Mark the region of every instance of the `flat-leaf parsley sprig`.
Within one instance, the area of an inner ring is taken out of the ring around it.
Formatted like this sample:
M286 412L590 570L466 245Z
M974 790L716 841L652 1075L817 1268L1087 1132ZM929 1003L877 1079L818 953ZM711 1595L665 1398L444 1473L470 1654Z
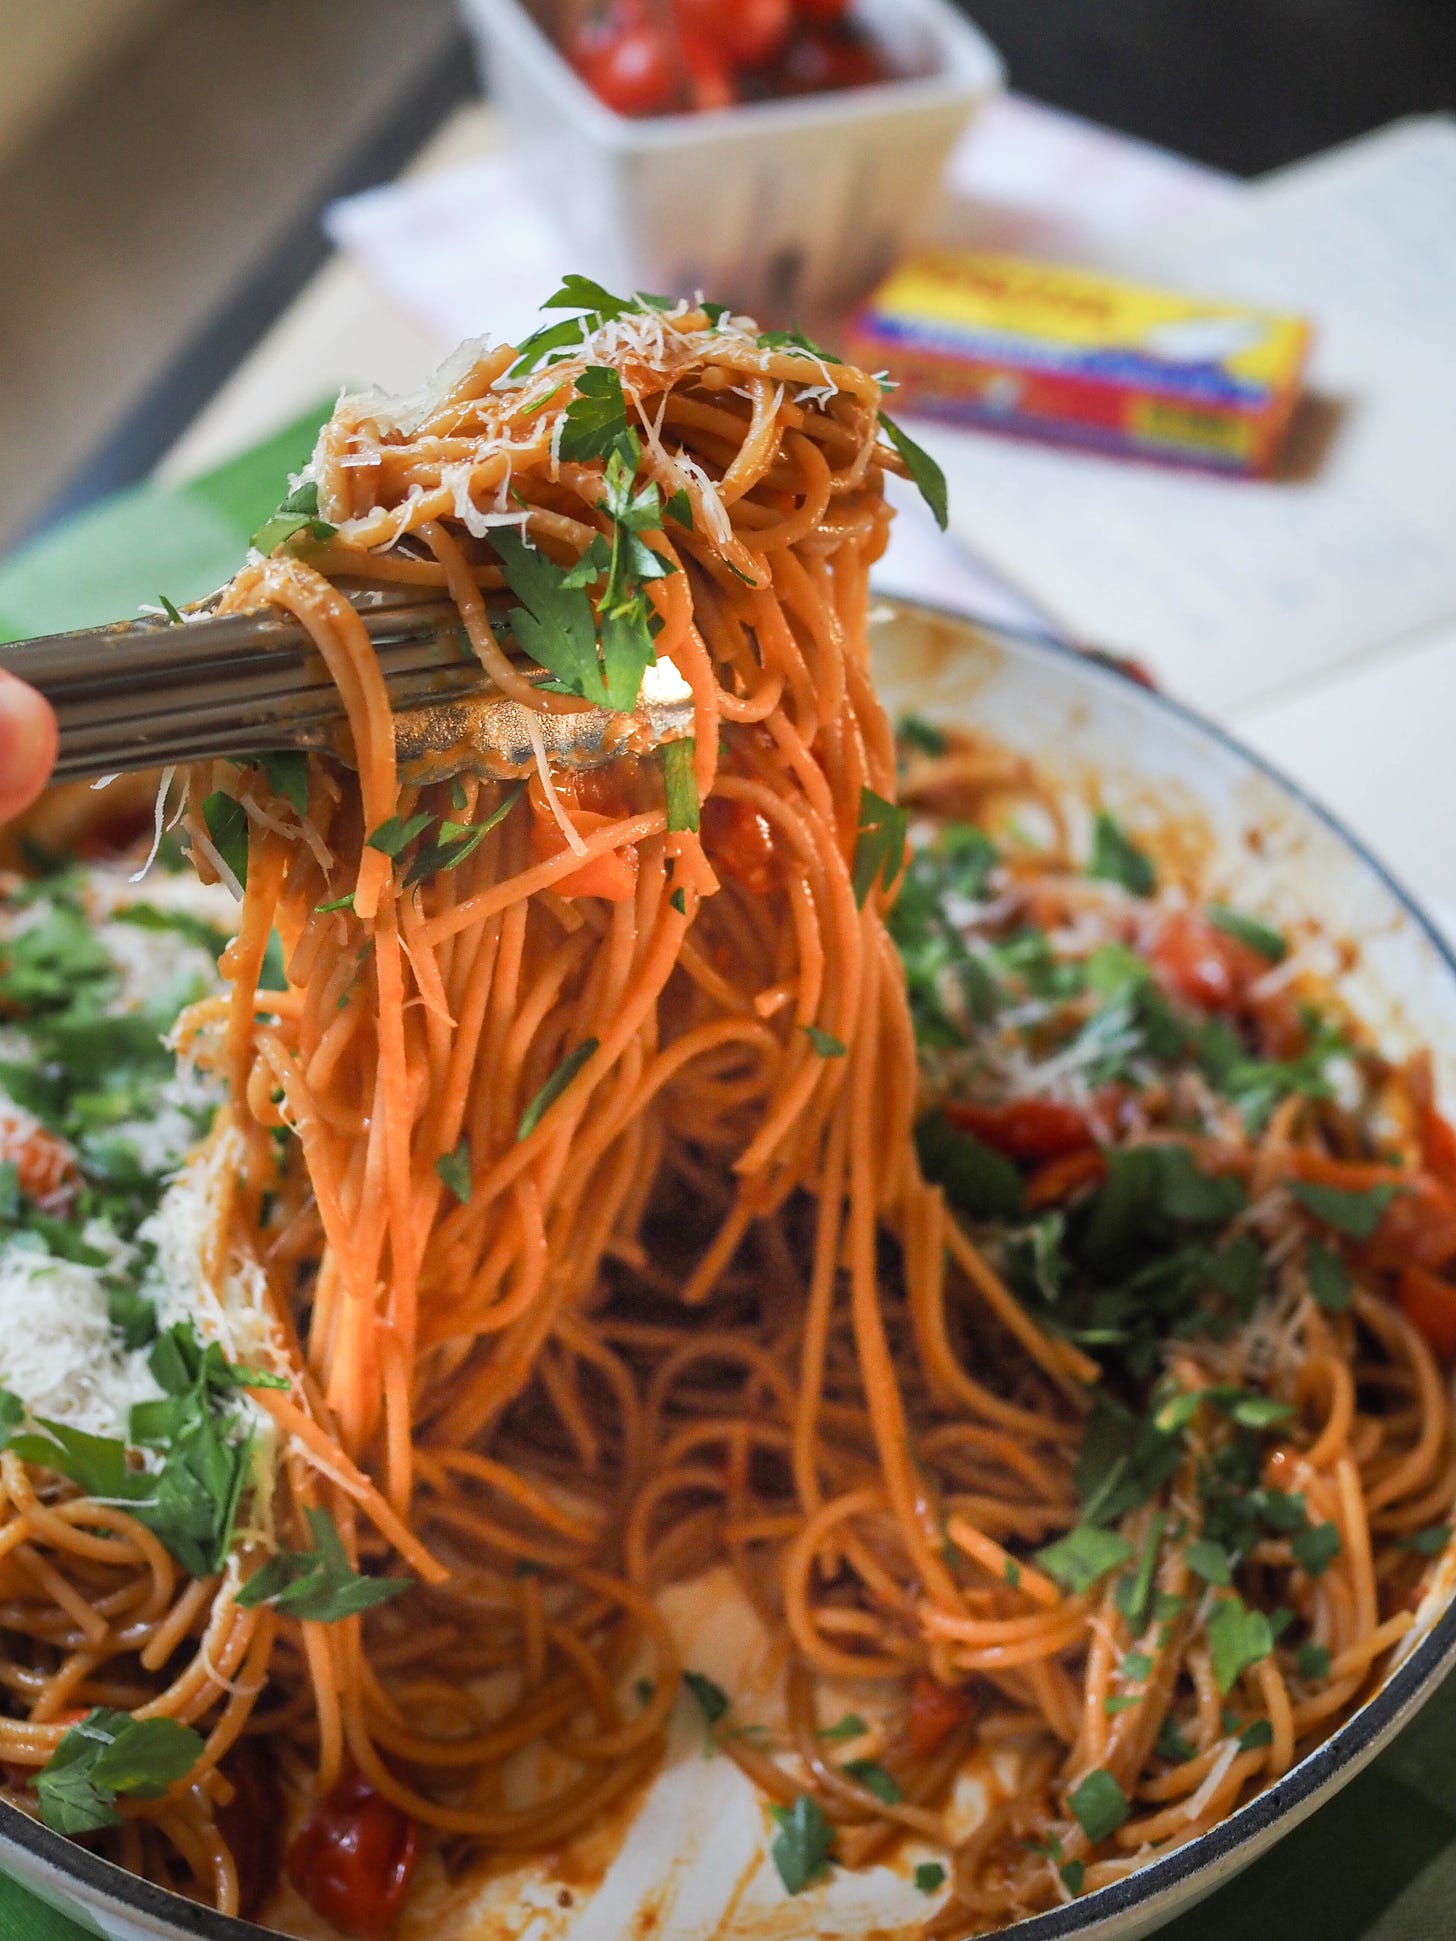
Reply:
M591 364L576 378L574 399L565 411L560 450L565 462L603 465L600 511L607 517L609 533L598 532L574 564L563 569L524 537L505 529L492 540L509 588L522 604L508 616L512 634L523 651L552 674L561 690L622 713L636 708L644 671L656 661L655 638L661 627L647 587L679 570L665 543L655 548L646 535L663 532L664 509L659 485L653 480L638 484L643 452L618 372Z

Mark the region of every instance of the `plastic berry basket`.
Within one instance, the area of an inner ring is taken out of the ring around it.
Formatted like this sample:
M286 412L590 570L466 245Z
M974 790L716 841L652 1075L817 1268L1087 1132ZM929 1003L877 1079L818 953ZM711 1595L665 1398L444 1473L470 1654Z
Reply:
M463 0L464 14L478 37L488 89L508 114L530 180L573 251L571 265L613 287L708 296L775 321L832 314L862 299L917 239L934 205L948 152L971 117L1005 82L996 49L948 0L855 0L851 15L878 41L898 77L871 86L697 113L634 119L615 114L588 89L548 38L544 0Z

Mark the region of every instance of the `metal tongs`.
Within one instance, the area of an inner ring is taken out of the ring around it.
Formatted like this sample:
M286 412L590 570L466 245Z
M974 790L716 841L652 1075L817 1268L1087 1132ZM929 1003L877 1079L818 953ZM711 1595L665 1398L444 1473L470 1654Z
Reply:
M53 704L61 730L56 780L79 779L221 758L246 760L284 749L327 752L349 761L353 753L339 692L303 627L273 608L225 615L196 610L181 622L164 615L0 646L0 667L27 681ZM636 711L628 715L584 704L579 711L534 714L499 692L474 654L452 603L392 590L361 590L349 596L375 648L396 717L396 742L403 778L420 784L468 770L501 780L523 775L536 763L538 741L556 767L588 768L692 733L691 693L669 661L649 670ZM535 684L550 677L532 663L519 663L521 676Z

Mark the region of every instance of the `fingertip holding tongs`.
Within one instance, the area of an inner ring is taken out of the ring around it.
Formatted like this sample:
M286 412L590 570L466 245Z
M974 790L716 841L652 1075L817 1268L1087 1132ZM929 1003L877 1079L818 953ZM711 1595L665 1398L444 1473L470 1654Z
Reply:
M219 615L203 606L178 619L174 610L88 630L0 645L0 667L31 683L53 704L61 731L56 780L75 780L222 758L244 761L285 749L328 753L350 762L353 753L341 694L303 626L273 608ZM584 704L579 711L535 714L499 692L473 652L452 603L389 590L361 590L350 595L379 660L396 720L396 750L406 778L424 782L465 770L507 780L533 768L541 747L554 767L588 768L692 733L691 691L667 660L648 670L637 708L630 715ZM531 682L548 679L544 670L522 663L518 671Z

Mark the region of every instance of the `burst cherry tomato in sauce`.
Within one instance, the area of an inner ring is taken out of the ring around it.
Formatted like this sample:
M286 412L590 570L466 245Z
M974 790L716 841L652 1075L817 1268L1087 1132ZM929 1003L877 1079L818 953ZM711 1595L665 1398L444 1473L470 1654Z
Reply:
M703 846L718 873L730 876L755 895L765 895L780 886L782 878L774 832L766 818L745 802L715 795L702 805Z
M636 892L638 863L636 849L629 844L590 859L549 886L561 898L593 897L612 902L630 901ZM532 777L528 792L533 812L531 847L537 861L553 860L572 846L550 805L538 777ZM629 811L624 803L620 808L597 797L602 806L595 808L584 807L576 790L558 780L557 789L563 808L578 836L584 841L622 819Z
M1155 973L1171 994L1204 1010L1218 1012L1240 1007L1251 984L1270 967L1257 953L1192 911L1172 913L1162 924L1149 953Z
M992 1107L953 1103L945 1106L945 1115L951 1124L1007 1157L1020 1161L1036 1162L1060 1158L1095 1144L1087 1118L1074 1107L1046 1100L1023 1099Z
M913 1679L905 1727L906 1752L910 1759L917 1762L932 1757L950 1735L970 1719L972 1708L970 1698L962 1690L944 1685L927 1673L918 1672Z
M619 0L617 5L587 18L567 42L567 56L580 76L605 105L623 116L640 117L669 111L676 103L679 79L677 52L670 35L654 24L640 4Z
M1376 1266L1412 1266L1428 1270L1447 1268L1456 1257L1456 1197L1429 1174L1418 1174L1393 1196L1368 1247L1368 1259Z
M343 1780L322 1804L314 1808L287 1852L288 1878L315 1911L357 1941L384 1941L402 1907L417 1859L418 1831L415 1821L380 1796L361 1775Z
M1109 1170L1105 1155L1097 1147L1086 1147L1037 1167L1026 1182L1024 1203L1033 1211L1061 1204L1083 1189L1102 1184Z
M74 1153L67 1143L44 1128L0 1113L0 1164L14 1165L18 1190L51 1215L67 1212L80 1181Z
M1419 1129L1425 1168L1444 1185L1456 1189L1456 1130L1443 1115L1430 1106L1424 1106L1419 1114Z
M1438 1360L1447 1365L1456 1358L1456 1286L1418 1266L1408 1266L1402 1270L1398 1290L1398 1303L1403 1313L1425 1340Z

